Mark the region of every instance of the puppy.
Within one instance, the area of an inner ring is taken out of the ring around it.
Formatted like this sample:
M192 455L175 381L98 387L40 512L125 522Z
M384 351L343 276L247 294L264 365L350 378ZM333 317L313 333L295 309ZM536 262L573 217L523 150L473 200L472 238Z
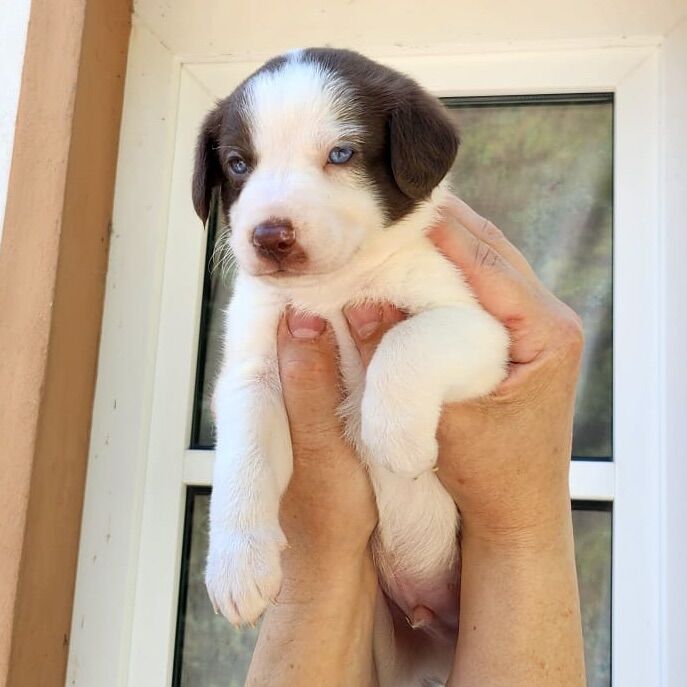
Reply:
M493 390L505 376L509 340L503 327L480 307L458 270L436 251L425 236L448 192L445 178L457 154L458 136L440 103L409 78L353 52L333 49L307 49L288 53L267 62L206 116L198 139L192 190L194 206L203 222L207 221L213 190L217 188L231 229L230 246L239 267L233 295L226 317L226 350L214 397L217 437L206 582L213 606L235 624L254 623L281 588L280 553L287 543L279 522L279 504L292 472L292 450L277 365L276 329L287 304L327 319L336 336L346 397L341 410L347 436L368 468L378 503L379 522L372 544L381 584L389 603L379 605L376 658L382 684L396 687L446 679L452 657L449 638L456 630L459 520L456 506L433 472L438 450L435 436L442 403L476 398ZM410 316L385 335L365 373L341 311L345 304L390 301ZM410 652L392 639L392 618L403 614L422 629Z

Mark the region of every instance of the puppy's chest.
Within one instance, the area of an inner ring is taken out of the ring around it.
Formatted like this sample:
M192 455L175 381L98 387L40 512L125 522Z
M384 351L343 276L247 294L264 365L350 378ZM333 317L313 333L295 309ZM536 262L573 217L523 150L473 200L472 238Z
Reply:
M362 455L365 449L360 439L361 405L365 384L365 371L358 351L351 335L348 323L343 313L344 306L362 303L391 303L411 316L420 312L440 307L466 305L478 308L459 271L436 251L426 239L421 238L418 242L395 254L372 270L352 271L343 278L322 284L319 289L297 291L290 295L293 306L318 314L329 321L337 341L340 369L345 395L340 410L347 436Z
M345 307L362 303L390 303L412 315L430 309L443 306L475 303L474 299L460 272L440 254L434 248L426 238L419 236L417 240L376 263L363 259L346 270L334 276L325 276L320 283L302 287L294 286L287 294L288 301L295 307L306 310L334 322Z

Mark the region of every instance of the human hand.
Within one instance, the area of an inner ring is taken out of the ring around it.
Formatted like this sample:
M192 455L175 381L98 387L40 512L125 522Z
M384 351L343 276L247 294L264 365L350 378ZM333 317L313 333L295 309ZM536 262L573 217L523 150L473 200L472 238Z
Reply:
M583 344L582 326L577 315L543 286L522 255L493 224L481 217L460 200L454 199L446 209L443 220L429 235L437 247L460 268L484 308L506 326L511 338L509 376L489 397L445 407L438 431L440 450L438 475L461 509L464 531L488 538L528 540L534 531L551 525L557 528L560 518L569 518L568 480L575 392Z
M366 471L355 452L345 439L337 409L341 401L341 394L336 343L330 327L324 320L289 310L281 322L277 334L279 365L283 395L289 421L293 451L293 474L281 505L280 520L288 540L291 553L307 561L307 566L327 564L330 559L336 563L363 555L378 519L374 496Z
M462 512L462 556L460 596L460 628L454 668L448 685L486 685L582 687L585 683L579 601L576 580L568 482L574 398L583 341L580 319L543 287L522 255L493 226L456 198L446 209L443 220L429 235L438 247L460 269L483 306L509 329L511 363L508 378L487 398L445 406L438 430L439 447L438 475ZM363 330L354 327L355 313L347 313L353 336L365 362L369 361L385 327L371 334L375 307L368 306Z
M294 459L293 475L282 502L281 521L291 547L307 547L318 555L346 556L351 553L356 555L366 548L377 521L377 513L374 495L366 470L352 447L343 437L343 430L337 410L342 399L336 342L330 327L324 320L289 310L280 323L277 336L279 364L283 395L289 421ZM358 349L364 364L368 363L379 341L386 332L403 318L403 314L390 306L362 306L346 311L353 331L365 331L369 322L374 322L374 332L363 339L358 337Z
M445 406L438 431L440 450L437 475L460 507L464 527L483 536L527 537L531 528L541 527L569 511L568 476L575 391L583 342L582 329L578 316L543 286L523 256L494 225L478 215L462 201L454 198L446 208L441 222L428 234L440 251L460 269L482 305L508 329L511 339L509 376L489 397ZM388 326L381 322L381 308L370 304L360 314L359 309L346 311L352 334L366 365ZM400 319L400 313L388 315L388 305L386 319Z
M511 336L509 377L489 397L445 407L439 427L439 477L458 504L462 515L462 564L460 604L460 628L453 671L448 684L466 687L485 684L536 687L554 684L567 687L583 687L586 683L568 482L575 391L583 344L581 320L541 284L524 258L494 226L457 199L447 206L443 222L429 234L439 249L460 268L483 306L506 326Z
M584 684L584 666L567 482L575 386L583 344L579 319L541 285L520 253L492 226L457 199L447 209L445 219L430 235L437 245L462 271L484 307L507 327L511 336L511 369L507 380L487 399L446 406L438 432L440 445L439 476L460 507L463 515L463 554L460 623L455 669L448 684L548 685L554 680L561 685L580 687ZM280 366L286 399L290 385L296 394L313 392L316 399L318 383L328 381L330 388L338 388L331 340L319 339L317 343L291 349L296 362ZM294 443L294 486L298 465L306 465L330 444L320 437L338 437L340 429L327 421L320 432L300 434L298 416L323 420L322 408L336 408L337 393L326 402L287 402ZM364 365L368 363L384 333L404 316L389 305L369 305L345 311ZM368 483L359 490L336 489L341 501L330 502L319 489L312 502L303 504L298 495L310 493L309 467L289 506L288 493L283 507L295 532L334 505L339 516L355 506L359 493L372 498ZM368 590L364 640L357 643L356 675L369 676L370 600L374 577L366 547L366 584L349 586L346 598L327 590L322 598L334 604L327 617L335 618L359 604L334 602L336 598L359 599L359 589ZM374 518L366 508L351 540L342 538L355 549L368 540ZM339 517L331 522L316 523L314 541L340 529ZM310 642L311 628L323 628L321 605L309 605L315 611L304 635ZM305 617L300 609L296 616L287 613L282 624L292 629ZM274 635L260 632L266 646L273 646ZM280 358L285 334L283 324L280 328ZM266 618L279 628L278 617L273 613ZM352 618L346 627L360 627L359 619ZM324 366L309 367L310 355ZM341 465L346 466L352 454L342 454ZM301 373L308 384L301 388Z
M372 637L377 596L377 580L368 543L377 521L377 513L372 489L366 472L354 451L343 438L337 409L341 400L336 344L329 326L322 320L288 311L278 327L278 354L282 390L289 422L293 451L293 474L281 504L280 522L290 544L282 555L283 583L275 605L269 608L264 618L246 682L249 687L313 684L373 686L377 684L372 651Z

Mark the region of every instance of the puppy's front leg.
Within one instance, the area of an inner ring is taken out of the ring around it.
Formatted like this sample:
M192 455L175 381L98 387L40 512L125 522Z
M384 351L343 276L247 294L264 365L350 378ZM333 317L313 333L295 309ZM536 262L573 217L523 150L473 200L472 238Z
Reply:
M502 325L474 303L436 308L422 312L397 325L386 334L378 347L368 368L361 409L361 435L369 460L398 474L414 478L435 466L437 456L436 430L443 402L466 400L491 392L505 376L509 338Z
M281 584L280 553L287 543L278 520L280 499L289 481L292 470L292 456L288 423L281 393L276 350L276 331L282 305L271 302L255 302L255 297L237 283L236 292L228 313L226 359L216 387L214 401L217 426L217 440L213 487L210 510L210 540L206 571L206 585L214 608L234 624L254 623L277 594Z

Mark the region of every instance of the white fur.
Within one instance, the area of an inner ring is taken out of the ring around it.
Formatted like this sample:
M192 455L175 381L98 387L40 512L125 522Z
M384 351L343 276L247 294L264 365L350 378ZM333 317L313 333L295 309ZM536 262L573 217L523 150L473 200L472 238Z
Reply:
M210 521L210 543L206 579L213 605L233 623L254 622L279 591L281 580L279 553L286 542L278 520L279 502L292 473L292 457L287 420L281 395L275 337L278 320L287 303L326 318L333 326L340 350L342 372L348 396L342 408L347 434L368 466L379 506L379 525L374 544L383 584L407 614L420 599L413 598L412 583L440 584L455 573L458 518L455 505L432 471L437 458L436 429L442 403L478 397L491 391L504 378L508 341L504 328L479 306L458 270L436 251L424 234L446 193L443 186L404 220L384 229L382 209L367 184L352 173L326 165L328 149L357 135L355 129L337 125L343 87L313 65L303 65L294 53L281 72L260 75L250 86L249 115L259 162L231 210L232 246L240 267L233 298L226 317L226 354L214 397L218 438ZM273 216L290 218L309 260L307 274L274 278L259 276L262 265L250 242L253 227ZM408 319L388 332L372 359L366 377L342 313L343 305L365 301L390 302L410 313Z

